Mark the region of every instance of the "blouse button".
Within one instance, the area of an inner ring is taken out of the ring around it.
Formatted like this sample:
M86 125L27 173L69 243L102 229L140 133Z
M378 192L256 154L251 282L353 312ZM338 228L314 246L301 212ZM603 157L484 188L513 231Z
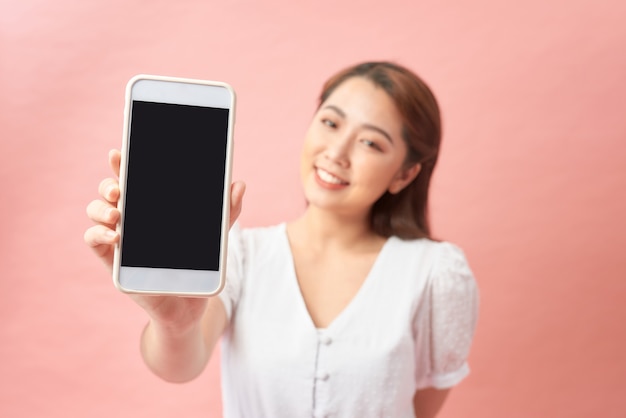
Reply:
M325 372L319 372L316 377L319 380L325 381L329 378L329 374Z
M332 340L329 336L325 335L321 335L320 338L320 342L325 345L330 345L332 341Z

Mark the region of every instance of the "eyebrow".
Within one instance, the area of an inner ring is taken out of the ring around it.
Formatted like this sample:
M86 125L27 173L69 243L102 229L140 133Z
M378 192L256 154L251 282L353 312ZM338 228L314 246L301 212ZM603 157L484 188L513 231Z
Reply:
M384 130L383 129L371 124L363 124L362 126L363 128L375 131L379 133L383 136L393 145L393 141L390 135ZM343 118L347 117L346 116L345 112L336 106L334 105L328 105L323 108L324 109L329 109L334 111L340 116Z

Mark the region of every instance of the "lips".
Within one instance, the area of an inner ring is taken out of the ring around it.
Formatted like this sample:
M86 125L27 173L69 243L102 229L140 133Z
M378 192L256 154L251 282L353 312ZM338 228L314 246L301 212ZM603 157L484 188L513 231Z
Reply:
M316 166L315 171L318 178L325 183L335 186L344 186L349 184L348 182L325 170Z

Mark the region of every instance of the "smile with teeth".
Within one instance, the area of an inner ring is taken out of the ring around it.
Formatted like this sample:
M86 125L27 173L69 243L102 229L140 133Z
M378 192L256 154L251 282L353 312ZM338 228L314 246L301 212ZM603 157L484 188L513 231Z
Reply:
M344 185L348 184L347 182L320 168L316 168L316 172L320 179L327 183L331 184L340 185Z

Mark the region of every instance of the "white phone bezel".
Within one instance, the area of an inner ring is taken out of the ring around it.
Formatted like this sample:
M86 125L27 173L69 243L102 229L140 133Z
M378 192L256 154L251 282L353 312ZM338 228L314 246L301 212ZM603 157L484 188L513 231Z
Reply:
M231 86L222 82L150 75L138 75L130 79L126 87L123 136L119 182L120 192L118 206L121 216L116 226L120 239L115 247L113 267L113 281L116 288L124 293L202 297L218 295L225 285L230 209L230 189L232 169L233 139L235 116L235 93ZM124 209L131 121L133 100L222 108L229 109L222 217L219 267L219 271L171 269L121 266L121 257L124 217Z

